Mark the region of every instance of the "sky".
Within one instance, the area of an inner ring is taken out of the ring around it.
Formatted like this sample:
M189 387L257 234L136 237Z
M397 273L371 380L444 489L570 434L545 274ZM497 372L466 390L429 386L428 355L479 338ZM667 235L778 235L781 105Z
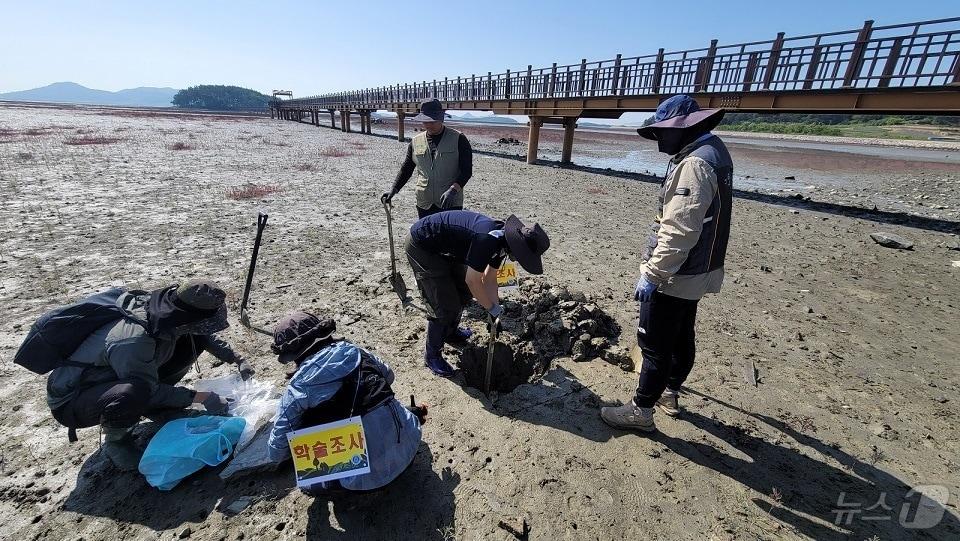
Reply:
M295 97L360 88L526 68L612 58L655 53L660 46L672 50L706 47L714 37L722 44L772 39L779 30L794 35L859 28L867 18L883 25L960 16L960 2L935 0L907 1L806 0L793 2L728 0L722 2L566 1L405 2L370 0L354 3L291 1L88 1L0 0L0 93L27 89L68 80L88 87L112 91L142 86L183 88L199 84L233 84L269 93L274 89L292 90Z

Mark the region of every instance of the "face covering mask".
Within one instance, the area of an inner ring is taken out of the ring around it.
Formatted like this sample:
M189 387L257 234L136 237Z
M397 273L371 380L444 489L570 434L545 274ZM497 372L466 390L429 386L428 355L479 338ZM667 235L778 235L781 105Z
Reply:
M662 129L657 135L658 150L661 152L672 156L678 153L684 146L684 130L674 129Z
M690 129L663 129L657 134L658 150L671 156L678 154L683 148L697 140L702 134L707 133L701 130L693 131Z

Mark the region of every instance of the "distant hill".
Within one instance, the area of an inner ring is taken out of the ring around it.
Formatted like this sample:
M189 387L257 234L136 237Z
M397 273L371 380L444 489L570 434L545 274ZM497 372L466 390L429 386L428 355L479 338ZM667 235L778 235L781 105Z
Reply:
M468 123L509 124L510 125L515 124L520 124L520 122L512 118L497 115L483 116L476 116L469 113L463 114L465 115L450 118L449 120L456 122L456 121Z
M170 88L141 87L113 92L88 88L72 82L58 82L43 87L27 90L0 94L0 100L69 103L100 105L166 107L172 106L172 98L179 90Z

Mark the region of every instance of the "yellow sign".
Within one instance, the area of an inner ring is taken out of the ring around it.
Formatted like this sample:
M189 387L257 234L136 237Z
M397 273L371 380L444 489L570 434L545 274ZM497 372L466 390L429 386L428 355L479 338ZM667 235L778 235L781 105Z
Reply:
M369 459L363 427L360 416L350 418L299 430L288 434L288 440L293 459L298 487L305 487L322 482L370 473Z
M517 289L518 285L518 276L516 263L511 261L504 261L497 273L497 279L498 285L501 290L510 290Z

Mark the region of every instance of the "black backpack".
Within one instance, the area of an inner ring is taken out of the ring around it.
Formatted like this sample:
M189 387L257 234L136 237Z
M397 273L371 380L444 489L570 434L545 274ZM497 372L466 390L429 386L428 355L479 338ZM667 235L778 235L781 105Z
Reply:
M117 300L126 290L122 288L113 288L83 299L76 303L51 310L39 318L32 326L26 338L14 357L14 362L37 374L45 374L59 367L66 366L79 366L84 367L88 365L68 360L71 354L80 346L87 337L101 327L113 321L125 318L145 326L145 322L118 306ZM146 293L139 291L131 291L135 294Z

